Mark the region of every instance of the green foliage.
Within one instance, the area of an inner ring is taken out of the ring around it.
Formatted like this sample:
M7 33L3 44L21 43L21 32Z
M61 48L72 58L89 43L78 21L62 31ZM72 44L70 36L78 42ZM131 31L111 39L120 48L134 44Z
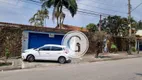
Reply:
M136 52L136 48L134 47L133 47L130 49L134 52Z
M117 52L117 46L113 43L111 44L111 48L110 52Z
M83 27L81 27L80 29L82 32L83 28Z
M13 64L11 63L0 63L0 67L3 66L8 66Z
M106 34L104 31L98 31L96 32L92 34L91 33L92 41L99 42L103 42L104 39Z
M140 29L142 29L142 21L140 21L142 20L138 21L137 26L137 30Z
M87 25L86 27L90 32L94 32L99 30L98 29L97 26L93 23L91 23Z
M132 36L128 36L126 37L128 42L131 44L135 42L136 38L136 36L134 35L130 35Z
M129 26L128 28L129 20L128 19L120 16L108 16L108 17L103 19L102 22L102 30L103 30L112 35L117 36L125 36L123 37L128 36L129 32ZM137 23L132 17L130 21L131 21L132 28L136 28L137 27Z
M44 26L44 22L45 23L47 18L49 18L48 14L49 16L48 12L49 13L47 9L42 9L40 10L39 10L35 13L33 17L29 19L29 22L35 26Z
M74 16L77 12L78 7L77 4L76 0L42 0L40 1L44 4L42 4L42 8L46 9L45 8L47 9L53 7L54 7L53 12L53 16L52 14L53 18L53 20L55 16L57 20L57 25L58 27L58 22L60 21L59 25L60 23L60 28L62 23L63 24L64 19L65 15L63 12L63 7L65 7L68 11L69 9L69 11L71 14L73 18ZM59 18L61 20L58 21Z
M111 45L111 49L117 49L117 47L114 43Z
M6 48L5 51L5 55L6 59L8 59L10 54L9 50Z

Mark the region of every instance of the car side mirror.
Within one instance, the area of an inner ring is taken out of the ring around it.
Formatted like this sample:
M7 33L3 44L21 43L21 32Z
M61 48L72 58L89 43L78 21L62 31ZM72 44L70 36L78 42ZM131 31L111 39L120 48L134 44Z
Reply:
M36 51L40 51L39 47L38 49L37 47Z

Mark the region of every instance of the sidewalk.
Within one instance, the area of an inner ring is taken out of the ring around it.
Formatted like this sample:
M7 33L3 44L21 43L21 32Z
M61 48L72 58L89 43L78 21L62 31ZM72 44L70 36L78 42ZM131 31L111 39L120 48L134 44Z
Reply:
M118 52L116 53L101 53L99 54L99 58L95 58L95 56L94 58L95 54L89 54L85 55L81 61L82 62L94 62L101 61L114 60L124 59L135 58L142 57L142 52L139 53L141 54L133 53L132 55L128 55L127 52Z
M106 53L104 54L100 53L99 58L94 58L95 54L88 54L84 55L81 59L72 59L72 62L69 64L76 64L80 63L93 62L103 61L114 60L124 59L135 58L142 57L142 52L140 52L140 54L133 53L133 55L127 55L127 53L125 52L119 52L117 53ZM12 65L8 66L2 66L0 67L0 71L10 70L21 69L38 68L36 67L48 67L57 66L61 66L59 65L64 66L62 65L57 62L47 62L49 61L41 62L43 61L39 62L34 62L28 63L30 62L24 62L20 59L10 59L7 61L12 62Z

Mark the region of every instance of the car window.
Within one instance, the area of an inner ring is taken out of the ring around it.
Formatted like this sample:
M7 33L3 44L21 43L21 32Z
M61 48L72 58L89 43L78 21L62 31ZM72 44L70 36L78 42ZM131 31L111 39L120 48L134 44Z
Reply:
M47 46L39 48L40 51L50 51L50 46Z
M52 46L51 49L51 51L62 51L63 49L64 48Z

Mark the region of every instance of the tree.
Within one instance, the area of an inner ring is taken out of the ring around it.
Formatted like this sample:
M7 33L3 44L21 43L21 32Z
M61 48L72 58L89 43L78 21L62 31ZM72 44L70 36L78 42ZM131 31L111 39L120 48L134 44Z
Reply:
M95 41L96 45L95 49L96 49L95 59L96 57L97 59L99 55L102 51L103 47L103 42L105 38L106 34L104 31L98 31L94 33L90 36L92 36L92 40Z
M118 35L118 31L121 21L121 17L119 16L109 16L103 20L102 21L102 29L109 33L109 34L114 35Z
M70 11L71 14L73 18L74 16L77 12L77 5L76 0L42 0L40 1L44 4L42 4L42 8L47 8L45 9L49 8L54 7L52 16L54 20L55 15L57 19L60 19L59 21L60 21L59 25L61 29L61 24L63 24L64 19L63 17L66 17L64 16L63 15L64 11L63 13L63 8L65 8ZM57 21L57 27L58 25L58 20ZM62 18L63 20L61 20Z
M137 30L140 29L142 29L142 21L140 21L142 20L138 21L137 26Z
M66 14L62 13L60 15L60 22L62 26L65 18L65 15Z
M33 17L29 19L29 21L32 25L37 26L44 26L46 23L46 19L49 18L48 14L48 10L46 9L42 9L40 10L39 10L35 13Z
M87 28L89 32L93 32L98 31L98 30L97 26L93 23L91 23L87 25L86 28Z
M108 17L103 19L102 22L102 29L108 33L114 36L125 36L123 37L128 36L129 32L129 27L128 26L129 22L128 19L120 16L108 16ZM134 28L136 27L136 22L132 17L131 19L131 23Z
M133 38L134 33L133 32L131 36L127 36L129 35L129 31L130 27L128 26L131 22L131 27L132 29L130 30L137 28L138 23L132 18L130 18L130 23L128 19L123 17L117 16L108 16L108 17L103 19L102 24L102 26L103 30L110 34L114 36L121 36L125 37L128 41L127 41L129 45L127 47L128 54L131 54L131 50L132 46L131 45L132 41L135 41L135 38Z

